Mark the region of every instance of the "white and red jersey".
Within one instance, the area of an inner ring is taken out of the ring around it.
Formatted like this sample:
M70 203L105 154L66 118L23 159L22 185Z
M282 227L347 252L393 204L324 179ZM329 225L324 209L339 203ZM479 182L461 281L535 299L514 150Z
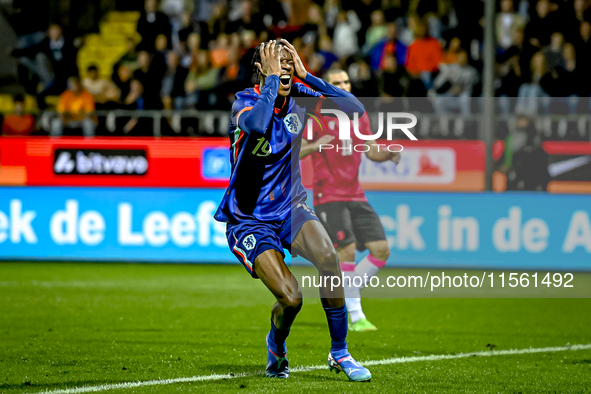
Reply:
M334 148L324 149L320 152L311 153L314 175L313 186L314 206L337 201L367 201L363 190L358 179L358 175L363 153L360 148L358 153L353 147L367 142L357 137L353 129L353 121L351 125L351 140L345 141L339 140L338 122L336 118L328 117L323 117L324 123L323 127L319 127L317 123L313 121L313 142L326 134L332 135L336 138L330 143ZM370 122L366 112L359 120L359 133L367 135L373 134L370 127Z

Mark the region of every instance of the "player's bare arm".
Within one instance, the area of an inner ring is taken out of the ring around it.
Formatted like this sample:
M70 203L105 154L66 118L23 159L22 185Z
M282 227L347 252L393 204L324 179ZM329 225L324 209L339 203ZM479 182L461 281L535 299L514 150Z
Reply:
M382 146L379 146L379 141L375 141L377 142L366 144L370 148L366 153L366 157L371 160L375 162L380 162L391 161L397 164L401 161L401 152L391 152L387 150Z
M331 135L324 135L314 142L310 142L302 138L302 144L300 152L299 158L302 159L312 153L319 151L322 144L327 144L333 141L335 137Z

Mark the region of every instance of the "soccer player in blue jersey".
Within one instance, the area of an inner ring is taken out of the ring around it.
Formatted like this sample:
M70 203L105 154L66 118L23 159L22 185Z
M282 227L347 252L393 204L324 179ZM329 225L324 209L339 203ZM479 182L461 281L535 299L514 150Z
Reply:
M267 348L267 360L266 373L268 377L289 378L289 370L286 355L286 341L295 318L302 306L302 293L299 285L284 261L284 248L311 261L322 276L341 276L338 257L330 238L312 210L305 204L306 192L302 185L298 161L307 110L296 105L293 95L304 95L316 97L341 98L340 109L350 114L364 112L364 107L354 96L319 79L308 73L294 47L285 40L262 43L256 50L253 61L261 84L236 94L230 121L231 159L232 172L229 185L215 215L215 219L227 223L226 234L231 251L254 278L259 278L278 300L271 310L271 329L266 338ZM320 294L328 323L331 339L328 363L331 370L342 371L352 381L369 381L372 374L352 358L347 349L347 314L342 286L333 290L328 287L320 287ZM305 82L311 89L300 83L293 84L294 75Z

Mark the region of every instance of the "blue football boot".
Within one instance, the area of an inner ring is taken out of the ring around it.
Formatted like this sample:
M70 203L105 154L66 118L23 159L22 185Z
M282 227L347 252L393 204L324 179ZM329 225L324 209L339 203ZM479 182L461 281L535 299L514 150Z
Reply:
M369 370L360 365L357 361L354 360L352 356L348 354L338 360L333 357L331 353L329 353L328 358L328 365L331 371L337 371L335 373L344 372L347 377L352 381L358 381L362 382L371 380L372 376Z
M286 348L281 356L280 353L271 349L271 346L269 346L269 334L266 338L267 350L267 358L266 373L267 377L274 378L281 378L285 379L289 377L289 372L288 361L286 357Z

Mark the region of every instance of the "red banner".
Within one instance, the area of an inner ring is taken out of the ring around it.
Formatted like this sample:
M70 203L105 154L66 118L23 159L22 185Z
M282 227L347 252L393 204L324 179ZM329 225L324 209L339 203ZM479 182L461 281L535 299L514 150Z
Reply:
M220 168L229 165L224 158L228 151L229 143L228 138L108 138L63 137L59 138L32 137L0 137L0 185L59 186L116 186L161 187L197 187L220 188L226 187L229 168ZM204 155L213 158L207 170L204 166Z
M369 161L364 154L359 173L359 178L365 190L413 190L436 191L483 191L485 187L485 144L480 141L422 140L418 141L398 140L392 142L403 146L402 159L398 166L392 162L376 163ZM302 161L303 184L308 188L312 188L313 178L312 162L309 157Z

